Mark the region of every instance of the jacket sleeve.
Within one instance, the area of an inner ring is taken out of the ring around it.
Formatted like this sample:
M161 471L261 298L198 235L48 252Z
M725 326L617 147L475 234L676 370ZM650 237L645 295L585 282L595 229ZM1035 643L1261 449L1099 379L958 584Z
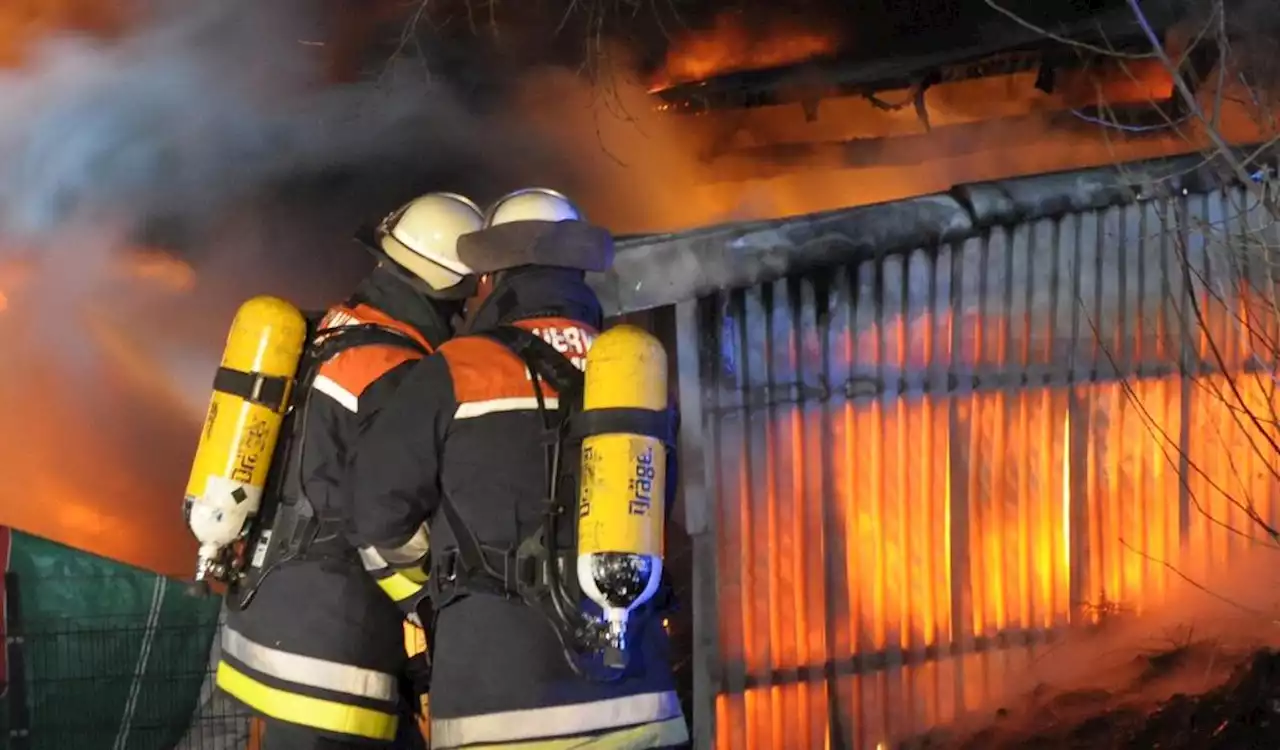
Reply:
M411 572L395 570L372 546L361 544L354 540L363 567L392 601L396 603L408 618L419 624L418 613L419 605L426 597L425 577ZM353 415L352 428L347 433L353 444L380 415L400 384L412 370L415 362L406 362L390 370L369 385L360 395L357 413ZM353 519L350 487L353 481L352 461L353 453L348 449L344 465L344 498L346 518Z
M428 523L440 503L440 456L445 435L457 406L448 366L442 355L435 354L413 364L404 378L382 402L377 414L362 420L352 450L350 477L350 517L360 545L370 547L392 568L424 580L428 550Z

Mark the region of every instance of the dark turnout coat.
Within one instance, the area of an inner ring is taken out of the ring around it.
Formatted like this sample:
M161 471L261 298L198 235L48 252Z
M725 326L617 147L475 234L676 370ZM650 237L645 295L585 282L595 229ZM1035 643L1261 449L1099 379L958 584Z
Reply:
M359 442L353 463L354 521L359 538L389 557L396 556L424 521L430 524L432 558L438 560L457 548L451 527L440 518L441 498L447 496L482 545L510 548L540 525L545 493L544 435L532 381L524 364L508 350L487 337L464 334L416 364L386 406L386 413ZM623 679L606 683L587 681L573 672L550 625L541 613L526 604L489 593L473 593L439 610L436 623L431 698L433 748L514 746L574 737L591 741L590 747L671 747L687 742L687 728L674 689L666 636L659 617L635 619L631 636L634 654ZM475 333L510 324L537 334L582 369L601 320L600 305L579 272L534 267L507 274L471 324ZM555 409L557 393L542 383L546 406Z
M367 344L343 350L319 366L306 407L307 416L296 423L306 434L301 457L301 484L323 525L301 561L286 563L266 576L248 608L240 609L238 588L230 591L218 676L218 686L261 715L339 738L390 742L396 735L401 673L405 664L403 618L425 594L420 582L392 572L385 560L353 544L347 523L348 473L351 448L359 433L383 412L393 391L422 353L397 345ZM377 270L345 304L329 309L319 326L320 330L371 323L402 333L430 352L449 336L448 322L431 302L385 271ZM419 536L421 554L426 552L425 536Z

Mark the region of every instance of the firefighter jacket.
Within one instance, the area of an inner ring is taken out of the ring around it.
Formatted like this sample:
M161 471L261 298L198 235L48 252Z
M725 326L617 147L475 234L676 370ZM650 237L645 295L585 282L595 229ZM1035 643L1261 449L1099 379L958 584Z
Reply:
M360 550L351 543L345 488L350 448L355 436L383 411L389 394L422 354L413 348L378 344L348 348L319 365L298 431L305 433L298 457L300 486L319 520L318 531L300 559L285 563L263 576L255 598L241 609L235 587L230 591L217 682L222 689L265 717L305 726L341 738L359 737L389 742L395 736L405 657L403 641L404 614L393 598L409 609L423 593L421 584L396 574L372 550ZM449 335L447 319L433 303L384 271L376 271L347 303L328 310L318 329L372 322L405 334L430 352Z
M353 522L361 540L398 559L411 558L424 523L429 524L434 562L457 547L454 535L437 510L446 495L482 545L507 549L539 527L545 495L544 432L529 371L514 354L489 338L468 334L446 343L437 353L416 363L387 405L383 416L357 444L353 465ZM478 591L439 609L432 632L431 747L561 747L565 738L591 739L591 748L681 746L688 732L674 688L666 636L658 617L633 620L631 664L622 679L606 683L589 681L572 672L554 632L542 614L520 601ZM509 272L477 314L470 331L512 324L537 334L582 368L601 321L600 304L578 272L543 268ZM544 383L544 406L556 408L555 393Z

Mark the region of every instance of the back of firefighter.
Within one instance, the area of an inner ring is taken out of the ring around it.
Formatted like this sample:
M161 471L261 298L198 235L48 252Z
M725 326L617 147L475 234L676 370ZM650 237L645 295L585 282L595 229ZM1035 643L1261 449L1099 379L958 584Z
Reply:
M584 271L605 271L612 261L612 239L606 231L585 222L567 198L535 188L510 194L490 209L487 229L461 239L458 258L479 275L478 295L469 303L467 333L445 344L437 353L416 363L386 407L386 413L357 444L353 460L354 522L361 541L399 559L425 523L432 534L431 573L441 590L432 638L431 735L433 748L651 748L687 746L688 731L674 688L666 635L657 616L633 620L631 662L621 680L593 682L575 673L545 615L519 599L457 583L458 534L442 512L446 498L481 545L492 551L509 550L540 526L545 508L547 435L542 418L557 406L556 393L544 383L541 412L528 367L507 348L479 334L509 324L538 335L580 368L603 320L600 303L586 282Z
M451 335L451 319L462 312L462 301L474 280L456 272L456 239L481 226L484 217L474 203L456 194L432 193L416 199L389 216L366 241L380 262L347 302L329 309L318 326L315 346L335 331L371 324L402 337L353 344L320 363L298 418L291 463L297 483L285 482L284 494L303 495L317 518L300 535L309 541L288 561L228 592L228 612L217 684L265 720L264 750L279 750L391 746L396 739L406 658L402 624L425 596L421 577L396 573L372 551L359 549L350 540L346 488L349 454L356 436L385 410L390 394L415 362L441 345ZM425 539L414 539L418 556L426 555ZM256 594L242 607L245 591L256 583Z

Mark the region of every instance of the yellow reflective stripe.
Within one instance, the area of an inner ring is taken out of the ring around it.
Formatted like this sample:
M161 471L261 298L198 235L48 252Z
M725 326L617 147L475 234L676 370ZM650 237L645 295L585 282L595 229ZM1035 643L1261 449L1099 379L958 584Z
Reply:
M680 745L689 742L688 729L682 716L661 722L644 725L593 736L582 736L545 740L467 746L468 750L635 750L646 748ZM448 750L437 745L432 745L439 750Z
M347 705L314 697L295 694L263 684L237 670L225 662L220 662L216 674L216 682L219 687L252 708L276 719L327 731L379 740L391 740L395 738L398 718L394 715L363 707Z
M420 585L425 584L428 578L428 572L420 566L398 570L397 573Z
M378 585L394 602L402 602L416 595L422 591L422 585L411 580L408 576L398 573L394 573L387 577L376 579Z

